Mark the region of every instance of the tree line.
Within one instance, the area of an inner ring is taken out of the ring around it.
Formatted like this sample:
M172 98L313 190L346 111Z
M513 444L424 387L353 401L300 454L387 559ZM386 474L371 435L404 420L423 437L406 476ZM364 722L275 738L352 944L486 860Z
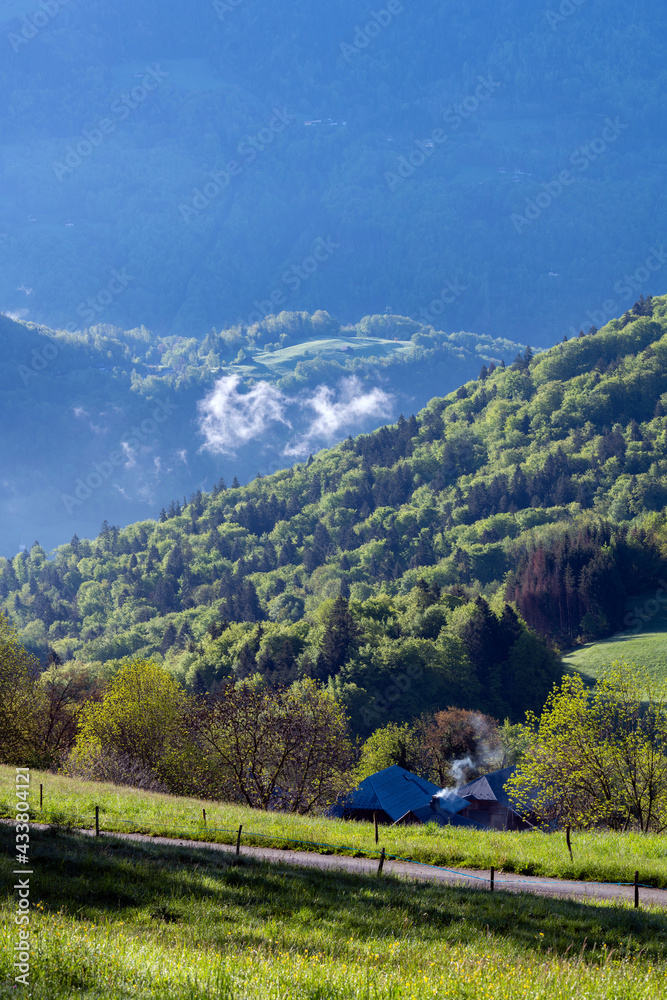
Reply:
M667 696L635 665L616 663L590 691L579 674L566 676L550 690L542 713L526 712L526 722L502 724L478 710L446 709L426 711L404 723L390 722L378 727L360 744L352 741L344 704L336 690L306 677L286 685L271 685L261 676L226 678L209 693L188 693L161 664L137 658L127 661L93 693L64 680L55 666L41 676L4 616L0 615L0 763L53 768L78 777L295 813L325 812L364 778L395 763L428 778L441 787L459 787L469 779L509 763L517 765L507 786L515 808L546 829L563 826L663 832L667 827ZM333 632L320 651L324 665L337 655ZM357 637L349 621L343 633L338 623L337 640L351 642Z

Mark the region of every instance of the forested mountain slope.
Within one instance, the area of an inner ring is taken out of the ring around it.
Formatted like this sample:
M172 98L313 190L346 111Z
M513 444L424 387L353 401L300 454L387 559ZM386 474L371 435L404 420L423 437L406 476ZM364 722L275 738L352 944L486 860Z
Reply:
M52 326L76 328L101 322L197 337L281 308L313 311L323 307L344 322L387 309L455 329L477 329L547 346L572 327L601 323L628 308L664 266L661 244L667 212L663 195L666 125L665 48L667 9L649 0L597 0L541 6L518 0L425 0L373 6L358 0L247 0L185 4L170 0L49 0L47 14L32 0L5 0L0 9L4 56L0 62L0 308ZM315 269L303 263L319 248Z
M0 553L9 556L38 539L47 550L68 540L75 530L81 535L96 534L103 519L123 525L157 515L164 496L179 496L210 487L222 476L245 483L259 473L273 472L348 434L375 428L403 411L411 412L477 374L482 364L515 356L518 343L465 333L445 334L427 325L394 315L369 316L354 325L343 326L323 311L314 314L282 312L256 323L208 333L206 338L160 337L143 328L127 331L98 325L83 333L57 332L0 317Z
M418 415L318 453L315 458L236 490L220 483L211 494L197 493L185 507L173 502L157 522L145 521L120 530L106 524L93 542L74 538L48 561L39 545L0 565L1 604L31 648L52 660L108 661L136 653L160 655L187 684L207 688L233 673L289 680L307 673L340 687L360 730L370 727L379 703L393 717L421 709L424 697L515 714L543 699L558 667L550 651L503 603L511 600L529 627L562 645L606 635L623 624L625 597L646 591L666 570L667 297L637 302L632 311L607 326L533 357L528 350L507 368L488 369L445 398L435 398ZM393 708L386 691L398 692L397 683L408 691Z

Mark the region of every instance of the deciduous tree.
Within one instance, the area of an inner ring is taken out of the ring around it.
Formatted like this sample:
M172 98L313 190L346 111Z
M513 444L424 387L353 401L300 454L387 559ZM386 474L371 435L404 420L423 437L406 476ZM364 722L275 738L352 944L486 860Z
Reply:
M20 765L29 765L36 762L37 750L35 737L38 723L40 692L35 676L37 662L20 643L16 632L5 615L0 611L0 762Z
M619 829L637 828L643 831L667 829L667 711L664 706L664 693L656 689L647 673L624 661L616 661L592 691L588 691L579 675L565 676L560 687L551 692L541 717L528 717L535 735L508 786L519 808L534 813L544 824L565 824L582 828L604 825Z
M173 758L181 744L181 721L186 705L185 694L166 669L150 660L135 659L121 667L100 702L88 703L83 710L71 761L72 768L103 766L105 754L110 754L116 758L121 755L160 776L165 776L174 763Z
M352 747L348 738L346 720L339 704L312 680L308 679L289 688L269 688L257 683L227 683L215 697L201 701L188 717L187 733L200 750L202 760L199 772L199 792L225 800L240 801L259 809L277 808L294 813L306 813L331 804L351 787Z

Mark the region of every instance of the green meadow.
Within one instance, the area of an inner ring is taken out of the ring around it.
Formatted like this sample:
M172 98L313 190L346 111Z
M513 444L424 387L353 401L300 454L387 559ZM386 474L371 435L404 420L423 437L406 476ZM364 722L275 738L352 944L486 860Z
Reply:
M576 996L588 1000L654 1000L663 994L667 973L667 909L635 910L628 908L410 883L393 878L307 870L205 852L117 840L96 841L68 832L31 833L31 985L16 987L12 966L15 938L12 860L13 831L6 827L0 830L2 880L7 889L0 905L0 997L28 996L33 1000L173 1000L328 1000L443 997L459 1000L557 1000Z
M293 369L299 361L317 356L344 360L343 348L348 348L353 357L387 357L397 354L408 354L415 348L411 341L397 341L379 338L360 337L344 338L335 338L307 341L269 352L261 352L255 355L253 360L277 372Z
M596 881L631 882L637 869L643 884L667 888L667 837L660 835L602 832L573 833L572 842L574 858L571 862L563 833L484 831L431 825L416 827L380 827L379 844L375 844L373 824L255 810L238 805L176 797L34 771L31 776L31 804L34 821L72 828L93 828L96 804L100 808L100 826L105 831L132 832L232 844L236 842L238 826L243 825L243 844L314 851L327 854L363 855L385 847L388 855L441 866L488 869L493 865L500 873L505 872ZM11 817L11 794L13 790L13 769L0 766L0 817ZM44 785L44 809L39 811L39 783ZM203 821L202 809L206 809L206 827Z
M563 661L566 666L579 672L586 677L593 679L601 675L608 664L623 658L630 663L641 664L648 672L652 679L659 683L667 683L667 606L657 607L656 593L652 591L629 601L626 606L627 613L635 616L637 625L630 630L619 632L605 640L585 645L564 657Z

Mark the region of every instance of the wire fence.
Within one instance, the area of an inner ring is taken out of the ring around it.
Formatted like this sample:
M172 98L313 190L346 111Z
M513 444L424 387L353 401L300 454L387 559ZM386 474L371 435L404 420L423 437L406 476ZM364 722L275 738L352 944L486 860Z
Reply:
M271 841L271 847L279 849L282 844L300 845L311 850L324 849L333 854L359 858L362 854L370 859L379 858L378 873L382 873L385 862L398 862L441 872L458 878L486 884L493 890L497 887L519 885L529 888L547 888L552 891L561 891L566 894L572 892L572 886L588 885L592 887L612 886L617 887L633 887L635 891L635 908L639 905L638 889L642 888L665 892L667 901L667 889L640 882L638 871L633 881L586 882L577 880L563 880L562 888L558 886L558 880L543 881L518 877L510 878L497 876L495 868L491 868L490 875L476 875L461 869L455 869L387 852L386 848L374 849L287 837L282 835L261 833L243 829L243 826L231 828L211 826L207 824L204 809L203 817L189 829L172 829L158 836L168 839L184 839L195 845L208 842L192 838L192 833L229 834L236 839L236 853L240 852L243 838L246 842L245 846L257 846L248 841ZM78 826L89 831L90 816L84 817L68 817L67 826L71 828ZM102 834L111 835L118 833L123 836L122 830L103 830L100 825L99 807L95 808L95 831L98 836ZM136 821L122 817L114 817L114 822L137 827ZM142 829L134 829L126 832L138 836L150 836Z

